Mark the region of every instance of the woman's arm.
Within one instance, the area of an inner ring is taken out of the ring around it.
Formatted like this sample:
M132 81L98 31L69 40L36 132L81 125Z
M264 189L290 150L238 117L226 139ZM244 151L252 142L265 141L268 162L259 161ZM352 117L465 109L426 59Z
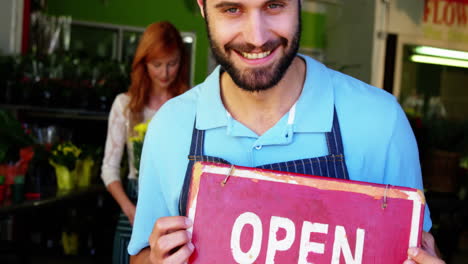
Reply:
M128 218L132 226L133 226L133 224L136 208L135 206L128 197L125 192L122 185L121 181L114 181L107 186L107 190L110 192L113 197L117 202L124 213Z
M129 98L125 95L122 94L117 96L113 104L109 115L108 128L107 132L104 157L102 167L101 177L108 190L119 205L124 213L129 219L132 226L135 213L135 206L127 196L120 180L120 165L122 160L123 152L126 146L127 138L127 123L128 121L124 112L124 108Z

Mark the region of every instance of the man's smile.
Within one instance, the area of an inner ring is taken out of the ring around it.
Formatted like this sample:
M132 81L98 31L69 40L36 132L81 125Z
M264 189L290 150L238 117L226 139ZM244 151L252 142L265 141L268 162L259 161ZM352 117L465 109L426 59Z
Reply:
M242 52L241 54L244 58L251 59L261 59L266 57L271 54L271 51L265 51L267 52L256 53L252 53Z
M263 49L249 50L240 50L234 49L233 52L235 54L245 63L252 66L256 66L265 65L271 62L277 52L279 46L267 50Z

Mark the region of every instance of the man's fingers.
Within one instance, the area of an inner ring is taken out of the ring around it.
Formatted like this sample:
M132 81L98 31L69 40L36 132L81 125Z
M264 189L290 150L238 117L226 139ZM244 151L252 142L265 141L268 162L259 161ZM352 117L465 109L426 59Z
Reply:
M437 256L436 250L435 241L434 237L429 233L427 232L423 232L422 235L421 248L425 250L428 253L433 256Z
M424 250L419 248L410 248L408 251L408 256L415 262L421 264L444 264L445 262L438 258L430 254Z
M157 242L156 245L157 249L162 252L165 252L165 256L167 254L175 248L182 246L190 242L191 240L191 233L185 230L179 230L166 235L160 237Z
M192 222L189 218L181 216L172 216L170 217L162 217L157 220L154 226L153 230L153 234L157 237L179 230L190 228L192 226Z
M168 263L184 263L188 262L189 257L190 257L194 250L194 245L190 242L180 248L173 254L166 259Z
M192 226L191 220L186 217L178 216L174 216L172 217L163 217L158 219L154 225L152 233L149 239L151 250L150 258L153 263L159 263L163 260L172 256L173 252L177 252L191 240L191 234L186 230ZM167 262L170 263L183 263L176 260L176 262Z

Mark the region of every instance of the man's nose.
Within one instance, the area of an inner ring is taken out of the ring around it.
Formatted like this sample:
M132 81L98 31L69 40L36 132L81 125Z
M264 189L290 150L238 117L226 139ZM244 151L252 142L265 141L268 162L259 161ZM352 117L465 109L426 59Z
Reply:
M249 14L244 30L244 37L246 42L255 46L256 47L260 47L268 41L268 36L269 32L268 28L268 24L266 20L262 15L261 11L254 11Z

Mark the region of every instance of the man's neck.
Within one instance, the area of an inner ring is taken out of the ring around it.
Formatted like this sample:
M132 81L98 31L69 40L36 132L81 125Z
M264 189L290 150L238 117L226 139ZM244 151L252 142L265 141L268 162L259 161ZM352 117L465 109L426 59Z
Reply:
M221 95L224 105L231 115L235 119L250 129L258 135L261 135L275 125L290 109L300 96L304 83L306 71L305 63L302 58L296 57L288 69L280 82L275 86L267 90L259 92L251 92L243 90L237 86L226 72L222 74L220 82L221 88Z

